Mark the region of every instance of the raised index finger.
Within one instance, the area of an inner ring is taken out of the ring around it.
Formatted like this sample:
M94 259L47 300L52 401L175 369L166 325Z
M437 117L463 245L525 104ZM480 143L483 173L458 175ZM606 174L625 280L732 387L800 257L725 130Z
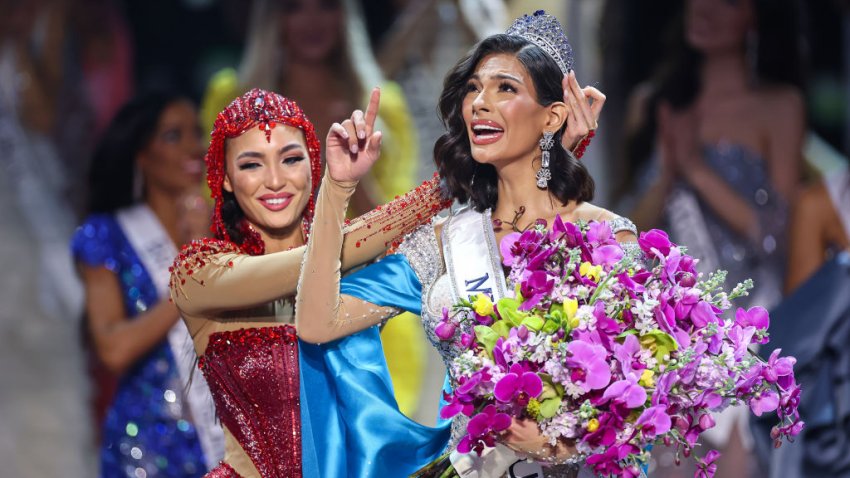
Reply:
M378 114L380 99L380 87L375 87L372 91L367 109L365 113L366 135L367 138L371 136Z

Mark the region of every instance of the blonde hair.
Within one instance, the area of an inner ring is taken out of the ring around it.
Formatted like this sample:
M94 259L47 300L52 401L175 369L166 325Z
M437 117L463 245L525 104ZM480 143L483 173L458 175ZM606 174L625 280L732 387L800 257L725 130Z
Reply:
M284 49L280 47L280 17L274 13L274 0L255 0L251 15L243 59L239 67L238 74L239 83L242 87L266 89L272 91L278 91L283 79L281 75L286 61ZM333 62L339 69L340 76L346 83L355 86L350 98L355 104L359 103L369 88L382 84L384 79L373 54L360 7L355 0L340 0L344 22L338 61Z

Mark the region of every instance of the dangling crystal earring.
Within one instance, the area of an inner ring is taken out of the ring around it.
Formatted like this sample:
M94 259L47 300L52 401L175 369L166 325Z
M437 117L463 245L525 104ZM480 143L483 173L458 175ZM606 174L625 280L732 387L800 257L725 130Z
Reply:
M541 189L546 189L548 185L548 182L551 178L551 172L549 168L550 158L550 151L554 144L554 132L548 131L544 131L543 136L539 142L542 153L541 166L536 175L537 181L537 187Z

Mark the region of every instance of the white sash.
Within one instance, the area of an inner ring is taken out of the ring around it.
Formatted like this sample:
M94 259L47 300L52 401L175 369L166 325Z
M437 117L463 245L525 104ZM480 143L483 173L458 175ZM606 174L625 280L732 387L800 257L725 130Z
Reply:
M195 352L192 340L183 320L178 320L170 330L167 337L181 382L185 387L185 400L188 405L203 452L208 470L214 468L224 456L224 438L222 429L216 422L214 408L209 388L202 374L192 374L195 362ZM120 211L116 214L116 218L125 235L153 282L160 300L167 298L169 293L169 276L168 269L178 252L175 246L153 212L145 205L137 205Z
M503 272L500 252L492 227L490 210L480 214L468 206L451 215L442 231L443 252L455 302L461 298L468 299L470 295L481 293L489 295L494 302L506 296L506 280ZM512 478L542 478L544 474L540 464L523 460L508 447L499 444L494 448L485 449L481 458L471 454L464 455L455 452L449 457L459 476L466 478L477 478L505 476Z
M442 232L443 249L447 270L451 280L453 298L457 301L482 292L490 296L494 302L506 296L506 282L502 268L499 250L492 227L489 210L479 213L466 206L449 218Z

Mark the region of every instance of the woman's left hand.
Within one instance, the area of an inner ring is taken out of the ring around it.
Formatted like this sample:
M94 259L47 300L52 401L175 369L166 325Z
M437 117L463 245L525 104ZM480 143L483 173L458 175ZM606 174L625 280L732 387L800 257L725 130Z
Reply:
M567 126L562 137L562 146L569 151L573 151L576 147L591 131L595 131L598 126L598 121L606 99L605 95L597 89L591 86L581 88L576 78L574 71L564 76L562 83L564 94L564 101L567 105L569 110L567 121Z
M380 99L380 89L376 87L372 91L368 107L365 113L357 109L353 112L351 118L339 123L334 123L329 130L326 140L326 158L328 173L333 180L341 182L357 182L364 176L379 157L382 135L381 131L374 131Z
M519 453L526 455L530 458L542 461L564 461L576 455L578 451L570 444L560 442L556 445L551 445L548 438L543 435L537 423L529 419L517 419L513 418L511 427L506 432L503 438L504 445Z

